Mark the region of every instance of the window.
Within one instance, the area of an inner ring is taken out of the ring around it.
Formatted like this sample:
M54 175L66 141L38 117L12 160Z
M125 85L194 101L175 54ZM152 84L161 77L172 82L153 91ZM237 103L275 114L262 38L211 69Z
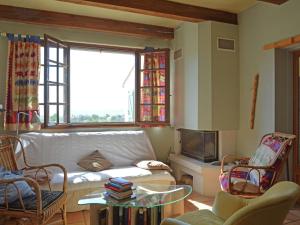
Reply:
M139 122L144 124L163 123L169 123L169 74L168 68L169 60L169 51L156 51L155 50L139 54L139 64L138 87L138 97L139 111L137 111L138 116L137 117Z
M169 55L169 50L152 50L146 52L134 49L118 49L93 46L94 47L72 44L71 47L63 42L51 37L45 35L45 44L41 56L41 73L39 94L40 112L41 118L44 123L44 127L49 127L59 125L66 125L79 124L83 125L100 124L129 124L150 125L169 124L169 77L168 73Z
M129 122L133 123L135 119L134 111L135 112L134 104L135 94L135 53L124 53L95 50L75 49L71 49L70 54L70 78L70 107L71 123L102 122Z

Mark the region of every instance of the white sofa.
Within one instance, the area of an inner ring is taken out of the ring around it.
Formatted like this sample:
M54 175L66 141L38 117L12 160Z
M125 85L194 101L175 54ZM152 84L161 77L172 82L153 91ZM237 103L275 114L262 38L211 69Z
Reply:
M138 168L132 165L134 161L144 159L156 159L156 155L148 138L144 131L104 131L100 132L81 132L59 133L30 133L22 134L21 138L25 148L25 152L27 157L27 161L32 165L36 165L54 163L62 164L66 169L68 173L68 185L67 189L68 197L67 208L68 212L79 211L79 210L88 209L88 206L79 206L77 203L80 197L102 188L109 177L124 177L136 183L145 183L174 184L175 180L168 171L158 170L152 171ZM103 156L113 164L113 168L97 172L91 172L81 169L76 163L84 156L98 149ZM55 190L62 182L62 175L61 171L52 171L54 176L51 182ZM21 160L18 161L21 165Z

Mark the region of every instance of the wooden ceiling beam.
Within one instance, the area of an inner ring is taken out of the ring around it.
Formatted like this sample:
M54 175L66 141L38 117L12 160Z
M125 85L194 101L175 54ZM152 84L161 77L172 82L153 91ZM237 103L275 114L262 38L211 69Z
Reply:
M280 5L288 1L289 0L258 0L261 1L271 3Z
M227 12L219 10L185 4L170 1L162 0L58 0L60 1L99 7L125 11L147 15L156 16L173 19L192 22L200 22L205 20L209 20L223 22L233 24L237 24L237 14Z
M172 28L137 23L120 21L115 20L92 17L47 11L24 8L2 5L0 5L0 20L16 21L24 23L46 25L62 27L71 28L79 28L85 30L99 31L110 32L121 34L136 36L148 37L152 37L166 39L174 39L174 29Z

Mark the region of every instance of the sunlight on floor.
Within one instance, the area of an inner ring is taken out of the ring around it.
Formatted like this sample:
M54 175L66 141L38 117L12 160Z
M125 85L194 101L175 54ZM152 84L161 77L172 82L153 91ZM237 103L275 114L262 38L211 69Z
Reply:
M188 202L192 204L198 209L200 210L205 209L211 210L213 208L209 205L204 203L200 203L200 202L189 199Z

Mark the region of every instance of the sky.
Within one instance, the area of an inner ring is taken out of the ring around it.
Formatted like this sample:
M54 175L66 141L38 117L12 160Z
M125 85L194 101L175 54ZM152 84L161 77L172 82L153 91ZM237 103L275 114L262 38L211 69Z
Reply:
M71 49L70 68L70 81L71 91L70 95L71 101L71 116L75 114L93 114L104 115L108 112L115 113L126 113L128 110L128 92L134 91L135 83L134 69L135 63L135 58L134 54L97 51ZM129 74L129 78L125 83L125 81Z

